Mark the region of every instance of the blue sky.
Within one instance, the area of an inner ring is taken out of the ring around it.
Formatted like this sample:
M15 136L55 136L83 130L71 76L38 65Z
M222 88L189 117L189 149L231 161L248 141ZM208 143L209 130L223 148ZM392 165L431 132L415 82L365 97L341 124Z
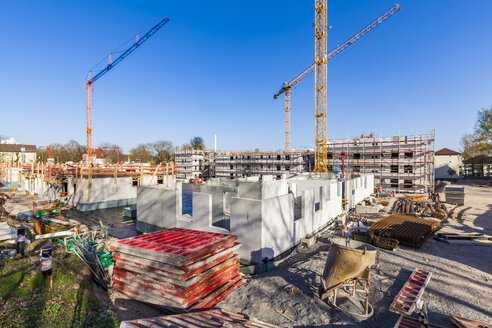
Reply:
M73 139L86 145L86 106L84 84L87 71L123 42L168 16L168 24L113 70L94 83L93 104L93 145L108 142L119 144L126 151L140 143L169 140L178 146L195 136L203 136L208 147L213 147L213 135L217 133L218 147L225 150L282 150L284 139L284 112L283 96L276 100L272 97L284 81L290 80L314 61L314 1L276 1L270 0L224 1L26 1L3 0L0 12L0 28L3 32L0 53L0 134L14 137L24 143L42 145ZM328 138L342 138L370 133L386 136L420 133L436 128L436 148L447 147L457 150L463 134L472 132L478 110L492 105L492 33L490 27L491 1L408 0L400 2L401 10L377 29L328 63ZM329 0L329 50L342 42L393 5L393 1ZM312 147L314 136L314 74L299 83L292 93L292 147Z

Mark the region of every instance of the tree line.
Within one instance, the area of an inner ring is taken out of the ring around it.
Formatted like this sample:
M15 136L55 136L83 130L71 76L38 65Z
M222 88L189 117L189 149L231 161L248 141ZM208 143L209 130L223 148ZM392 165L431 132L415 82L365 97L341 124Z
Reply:
M128 161L128 154L131 162L142 163L150 163L153 165L163 164L174 161L174 152L180 150L205 149L203 137L193 137L190 142L175 147L171 141L162 140L151 143L140 144L135 147L130 149L128 153L124 154L121 147L115 144L106 142L100 144L94 151L98 153L98 158L102 158L109 163L116 163L119 155L119 161L124 162ZM80 162L86 152L86 146L79 144L76 140L71 140L65 144L60 144L56 143L49 146L51 151L51 156L57 163L76 162ZM37 154L37 159L41 162L46 162L49 156L49 149L38 149Z
M461 138L462 153L463 159L466 160L473 157L483 155L488 156L492 156L492 107L488 108L489 109L484 108L479 111L476 120L473 134L466 134Z

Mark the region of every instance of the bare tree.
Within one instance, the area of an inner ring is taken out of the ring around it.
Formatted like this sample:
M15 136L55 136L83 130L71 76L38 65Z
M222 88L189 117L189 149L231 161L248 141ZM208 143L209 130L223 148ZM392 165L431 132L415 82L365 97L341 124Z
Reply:
M464 161L475 156L479 155L479 151L477 145L476 146L475 136L472 134L465 134L462 138L460 142L461 146L461 150Z
M488 109L483 108L478 113L477 119L475 127L475 141L478 148L482 154L488 155L492 154L492 107Z

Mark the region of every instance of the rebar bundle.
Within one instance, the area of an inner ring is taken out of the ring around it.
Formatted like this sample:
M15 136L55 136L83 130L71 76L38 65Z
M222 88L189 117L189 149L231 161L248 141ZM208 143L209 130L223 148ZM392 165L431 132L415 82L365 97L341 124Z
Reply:
M430 216L442 219L444 218L447 212L446 207L441 203L439 201L435 202L431 202L427 200L419 201L413 201L403 197L399 197L394 203L390 212L390 214L415 214L423 216Z
M73 244L73 251L84 263L88 267L92 274L94 280L102 287L106 289L111 288L111 279L107 271L106 271L101 263L97 254L97 250L94 244L87 240L78 240L74 239Z

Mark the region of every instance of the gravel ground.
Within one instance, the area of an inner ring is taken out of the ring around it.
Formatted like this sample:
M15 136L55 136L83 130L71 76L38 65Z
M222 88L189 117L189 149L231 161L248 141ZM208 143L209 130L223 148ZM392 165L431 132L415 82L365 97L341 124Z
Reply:
M337 237L333 231L327 231L321 235L314 246L302 249L275 267L271 272L245 277L245 284L231 293L228 297L219 304L221 308L246 314L264 321L286 327L393 327L399 316L388 311L388 306L416 267L432 272L432 277L423 295L423 299L428 305L429 318L432 323L447 327L454 327L449 318L449 314L455 314L477 320L488 322L492 322L492 246L462 246L452 245L428 239L419 250L401 247L393 251L381 250L381 261L379 269L373 269L371 275L371 303L374 307L375 314L372 318L362 321L358 321L320 302L316 295L329 249L329 239ZM492 230L492 188L468 186L465 207L450 206L454 213L441 231L467 232L485 230Z

